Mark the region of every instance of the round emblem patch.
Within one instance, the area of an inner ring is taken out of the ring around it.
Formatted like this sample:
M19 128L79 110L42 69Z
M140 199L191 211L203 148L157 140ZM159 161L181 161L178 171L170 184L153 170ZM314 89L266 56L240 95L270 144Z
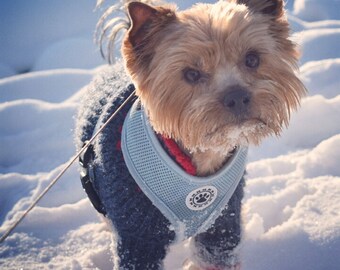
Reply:
M212 204L215 200L217 197L217 189L213 186L204 186L189 193L186 198L186 206L190 209L196 211L202 210L206 208Z

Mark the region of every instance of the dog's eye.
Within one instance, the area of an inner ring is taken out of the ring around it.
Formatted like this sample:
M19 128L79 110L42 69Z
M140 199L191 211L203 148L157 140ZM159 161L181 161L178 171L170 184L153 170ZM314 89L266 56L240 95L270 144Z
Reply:
M251 52L247 53L247 54L245 58L245 65L248 67L253 69L258 67L260 63L260 58L258 54L259 53L254 52Z
M186 68L188 69L184 69L183 73L186 81L192 84L199 82L202 76L200 72L200 71L190 68Z

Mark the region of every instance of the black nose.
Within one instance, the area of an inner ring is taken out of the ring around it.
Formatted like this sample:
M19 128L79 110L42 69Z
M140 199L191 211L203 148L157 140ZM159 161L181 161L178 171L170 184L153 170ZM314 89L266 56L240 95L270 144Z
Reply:
M233 114L238 115L244 115L248 113L251 101L251 93L247 90L244 88L240 86L233 86L229 88L225 96L224 97L224 106L232 112Z

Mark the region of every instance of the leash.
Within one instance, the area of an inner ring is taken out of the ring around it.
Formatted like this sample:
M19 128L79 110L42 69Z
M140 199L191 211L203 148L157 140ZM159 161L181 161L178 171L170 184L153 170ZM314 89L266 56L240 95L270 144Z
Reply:
M78 153L72 158L71 159L62 170L50 183L41 193L31 204L28 208L17 221L15 221L13 225L0 237L0 244L2 244L7 238L29 213L38 203L46 194L56 183L65 173L71 166L80 156L93 142L96 138L109 123L119 112L135 95L136 90L134 89L133 91L128 97L117 109L109 118L103 125L103 126L99 128L97 132L93 135L91 139L87 141ZM133 84L131 86L134 88Z

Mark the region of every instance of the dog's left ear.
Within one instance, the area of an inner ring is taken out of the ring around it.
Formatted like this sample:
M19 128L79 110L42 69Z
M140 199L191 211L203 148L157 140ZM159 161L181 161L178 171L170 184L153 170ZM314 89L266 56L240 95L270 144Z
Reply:
M252 10L266 15L273 16L274 18L278 18L282 16L284 13L284 5L283 0L237 0L238 5L239 4L243 4L247 6Z

